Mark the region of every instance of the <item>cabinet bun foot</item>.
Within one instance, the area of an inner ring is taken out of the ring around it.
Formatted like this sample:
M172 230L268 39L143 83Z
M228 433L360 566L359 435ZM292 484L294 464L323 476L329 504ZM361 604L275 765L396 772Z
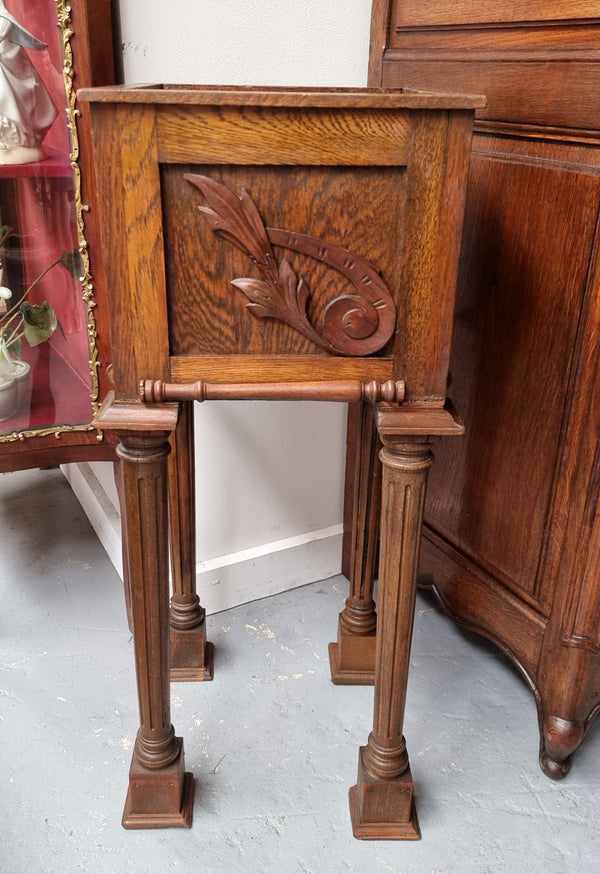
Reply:
M539 761L543 772L552 779L562 779L570 770L573 754L580 744L585 734L584 726L580 722L569 720L556 716L549 716L544 720L541 741L541 747Z

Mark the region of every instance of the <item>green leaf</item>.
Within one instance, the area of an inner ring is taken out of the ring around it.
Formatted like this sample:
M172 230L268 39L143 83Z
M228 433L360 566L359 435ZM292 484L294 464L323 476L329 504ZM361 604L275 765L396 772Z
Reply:
M44 342L50 338L58 326L58 321L53 307L46 301L39 305L33 305L26 301L20 305L20 311L23 317L23 324L25 337L30 346L35 346Z
M85 272L82 256L78 249L75 249L70 252L63 251L59 259L73 278L81 280Z

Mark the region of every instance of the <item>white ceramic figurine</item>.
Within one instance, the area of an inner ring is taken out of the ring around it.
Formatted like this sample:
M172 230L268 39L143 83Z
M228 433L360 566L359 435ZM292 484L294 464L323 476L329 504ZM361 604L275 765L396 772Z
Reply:
M5 7L4 0L0 0L0 164L24 164L42 160L47 156L41 145L48 130L58 113L53 101L30 60L25 49L40 51L47 48L47 44L39 40L17 21Z

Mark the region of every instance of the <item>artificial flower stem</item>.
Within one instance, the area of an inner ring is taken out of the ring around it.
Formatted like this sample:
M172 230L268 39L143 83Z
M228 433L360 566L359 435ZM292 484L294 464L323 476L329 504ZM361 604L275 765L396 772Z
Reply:
M22 339L25 335L25 331L18 333L13 333L9 341L5 341L5 345L7 349L8 349L18 341Z
M26 290L19 301L3 316L3 319L9 319L18 309L29 294L51 269L59 263L61 259L58 258L43 270L41 274L36 278Z

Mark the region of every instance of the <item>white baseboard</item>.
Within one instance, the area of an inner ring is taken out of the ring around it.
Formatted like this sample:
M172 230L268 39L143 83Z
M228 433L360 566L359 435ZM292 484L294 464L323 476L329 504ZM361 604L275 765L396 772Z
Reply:
M265 544L198 563L196 576L197 588L201 603L210 615L236 606L340 574L343 526L340 524ZM88 463L63 465L64 473L114 567L122 578L122 562L119 510Z
M85 463L61 465L61 469L83 509L114 567L121 578L123 578L122 557L121 527L119 510L114 497L109 495L105 487L96 476L90 464Z
M202 604L210 615L236 606L340 574L343 526L337 525L288 538L199 563L197 567L197 590Z

